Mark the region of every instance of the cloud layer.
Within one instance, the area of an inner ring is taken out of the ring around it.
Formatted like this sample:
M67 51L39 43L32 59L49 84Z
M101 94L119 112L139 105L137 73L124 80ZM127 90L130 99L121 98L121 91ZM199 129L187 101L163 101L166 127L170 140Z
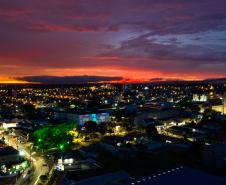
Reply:
M118 81L122 80L122 77L115 77L97 76L66 76L62 77L54 76L29 76L25 77L20 77L16 79L33 83L53 84L73 84L90 83L108 82L110 81Z
M219 77L225 77L226 67L226 0L220 0L192 0L188 1L184 0L161 1L149 0L67 0L48 0L44 2L37 0L30 1L22 0L0 0L0 78L31 76L79 76L83 75L94 76L120 76L127 78L146 80L152 78L172 78L197 79Z

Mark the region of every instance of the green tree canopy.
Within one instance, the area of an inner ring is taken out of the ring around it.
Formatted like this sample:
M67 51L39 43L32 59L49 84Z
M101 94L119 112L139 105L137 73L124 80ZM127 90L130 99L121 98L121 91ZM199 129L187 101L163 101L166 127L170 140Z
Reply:
M33 138L35 141L35 145L40 149L46 149L57 148L61 150L63 150L69 146L70 146L72 140L72 136L69 133L69 131L75 129L73 128L77 128L77 125L74 123L61 123L63 124L53 125L49 125L41 128L37 130L33 133Z

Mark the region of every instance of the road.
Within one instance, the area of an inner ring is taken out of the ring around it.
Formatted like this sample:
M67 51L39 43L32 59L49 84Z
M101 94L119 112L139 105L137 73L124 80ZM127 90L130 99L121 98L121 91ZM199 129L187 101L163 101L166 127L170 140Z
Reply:
M23 144L18 142L16 138L8 135L4 135L5 139L6 144L7 144L20 151L22 151L22 153L26 158L32 162L34 170L33 171L33 176L31 176L32 178L29 183L29 185L37 185L39 182L39 177L42 175L46 175L44 174L49 173L49 170L47 166L45 166L46 163L43 157L39 155L35 152L32 149L32 145L31 143L27 143ZM25 174L21 176L21 178L17 180L17 184L20 185L24 185L23 179L26 179L26 176L29 175L25 173Z

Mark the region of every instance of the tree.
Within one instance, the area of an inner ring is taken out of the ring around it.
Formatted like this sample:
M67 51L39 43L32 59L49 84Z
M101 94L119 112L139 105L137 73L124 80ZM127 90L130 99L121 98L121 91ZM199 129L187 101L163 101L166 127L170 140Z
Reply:
M57 148L61 150L65 150L66 148L70 146L72 140L72 136L69 132L74 129L75 129L77 125L75 124L61 123L63 124L45 126L45 127L42 128L35 131L32 135L35 141L35 145L38 146L39 149L44 149Z
M206 109L203 114L203 120L201 121L214 120L215 120L216 117L219 113L211 109Z
M103 122L99 124L98 127L98 131L102 134L104 135L107 131L108 130L107 125L107 123Z
M86 122L85 122L84 126L86 129L87 133L93 133L97 131L98 130L98 126L96 122L92 121L88 121Z
M30 104L25 104L21 106L21 108L25 116L26 117L30 119L36 118L36 111L34 105Z
M158 132L155 126L156 125L148 125L145 129L148 136L157 137L159 136Z

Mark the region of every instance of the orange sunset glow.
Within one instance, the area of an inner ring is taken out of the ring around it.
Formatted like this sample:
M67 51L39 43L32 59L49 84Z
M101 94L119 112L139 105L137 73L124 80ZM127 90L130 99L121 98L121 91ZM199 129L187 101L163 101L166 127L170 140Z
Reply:
M3 84L25 84L30 83L25 81L13 79L9 78L3 77L0 76L0 83Z
M50 83L49 79L55 82L59 79L63 81L65 76L70 83L91 82L147 82L157 80L199 80L211 78L224 78L226 69L226 45L225 2L218 3L208 0L204 3L200 2L188 2L175 1L171 3L167 1L160 2L144 1L127 1L123 3L119 1L105 1L93 0L87 4L81 1L51 1L45 2L45 9L37 1L28 3L17 0L15 2L7 1L0 1L0 83Z
M226 0L44 0L0 0L0 185L79 185L171 185L226 185L226 125Z

